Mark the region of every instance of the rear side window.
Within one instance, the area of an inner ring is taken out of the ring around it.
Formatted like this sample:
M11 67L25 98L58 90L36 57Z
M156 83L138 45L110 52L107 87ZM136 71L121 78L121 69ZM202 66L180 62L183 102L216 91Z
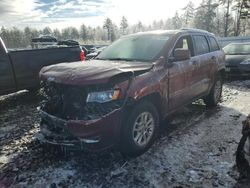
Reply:
M196 55L200 55L202 54L209 53L209 46L206 38L204 37L206 36L198 35L197 36L193 36L194 44L196 52Z
M220 50L220 48L216 40L214 39L216 38L210 37L209 36L210 46L210 51L215 51Z

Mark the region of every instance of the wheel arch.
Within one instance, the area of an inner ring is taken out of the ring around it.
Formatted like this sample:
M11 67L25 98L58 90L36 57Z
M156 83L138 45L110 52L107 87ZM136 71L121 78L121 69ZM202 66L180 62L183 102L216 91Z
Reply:
M161 116L159 112L161 101L160 94L156 92L155 92L139 98L137 100L133 98L132 97L130 103L127 103L124 113L123 120L123 125L120 132L117 144L118 149L124 154L127 155L136 156L141 154L149 148L152 144L154 140L157 136L159 131L159 126L160 118ZM155 130L151 139L148 144L144 147L139 149L136 151L134 145L132 148L132 153L128 153L129 149L128 145L131 145L132 140L129 140L129 139L131 135L131 126L135 125L131 123L131 117L133 121L134 119L138 114L138 112L144 112L145 109L150 109L148 110L153 112L152 113L156 115L157 123L155 127Z
M132 99L132 103L131 101L129 105L128 105L130 108L137 104L141 103L145 101L148 101L152 103L156 108L158 112L160 120L162 118L162 114L161 107L162 101L161 103L162 99L161 94L158 92L153 92L148 94L147 95L141 96L142 97L136 99Z

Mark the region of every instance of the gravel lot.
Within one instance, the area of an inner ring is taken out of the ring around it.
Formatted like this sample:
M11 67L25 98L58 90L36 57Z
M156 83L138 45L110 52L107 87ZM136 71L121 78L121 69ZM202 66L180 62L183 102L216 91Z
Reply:
M36 109L39 103L39 98L26 91L0 97L0 188L5 187L53 187L99 187L177 187L250 187L249 181L243 180L239 180L239 175L235 168L235 153L241 134L242 122L250 112L250 80L243 81L233 81L224 85L222 101L219 106L214 109L207 109L200 100L184 108L162 123L162 129L159 137L149 151L142 155L136 158L127 158L114 151L108 151L100 154L77 152L69 152L54 148L43 147L36 140L34 136L38 129L39 121L39 117Z

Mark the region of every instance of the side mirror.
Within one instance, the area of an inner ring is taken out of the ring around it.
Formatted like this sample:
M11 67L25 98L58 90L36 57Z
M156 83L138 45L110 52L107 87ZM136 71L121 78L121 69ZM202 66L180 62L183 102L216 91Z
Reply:
M187 49L180 48L176 48L174 51L174 57L175 61L179 61L186 60L190 59L191 55L190 56L190 51Z

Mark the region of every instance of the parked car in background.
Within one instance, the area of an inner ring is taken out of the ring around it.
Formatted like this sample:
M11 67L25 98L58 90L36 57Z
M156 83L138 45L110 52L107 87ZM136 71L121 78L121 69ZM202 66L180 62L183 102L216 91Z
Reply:
M222 48L231 43L241 43L250 42L250 37L248 36L236 36L232 37L218 37L217 39L219 43Z
M39 74L43 83L44 99L40 112L41 117L40 132L37 137L41 142L65 147L81 149L98 150L115 147L123 153L130 155L139 155L148 149L156 137L159 130L159 121L187 104L198 99L202 98L209 108L215 106L220 100L222 89L222 80L225 69L225 58L224 53L220 48L214 35L205 31L193 29L180 29L182 30L153 31L124 36L113 43L104 50L94 59L84 63L60 64L44 67Z
M104 46L104 47L97 48L96 51L93 52L86 55L86 60L93 59L94 58L106 48L108 46Z
M226 57L226 65L225 63L226 69L226 74L229 76L250 76L250 42L246 42L248 43L232 43L224 47L223 49L225 53Z
M61 47L59 46L49 48L35 49L10 50L7 50L4 43L0 37L0 95L18 91L23 89L34 90L40 87L39 72L42 67L63 62L71 62L80 61L84 59L84 54L80 46Z
M104 45L92 44L87 44L85 45L81 45L81 47L85 48L87 51L86 55L90 53L92 53L99 49L99 48L107 46L108 45Z
M31 41L35 43L36 42L44 42L53 43L57 43L57 39L55 37L48 35L41 35L41 36L33 38Z

